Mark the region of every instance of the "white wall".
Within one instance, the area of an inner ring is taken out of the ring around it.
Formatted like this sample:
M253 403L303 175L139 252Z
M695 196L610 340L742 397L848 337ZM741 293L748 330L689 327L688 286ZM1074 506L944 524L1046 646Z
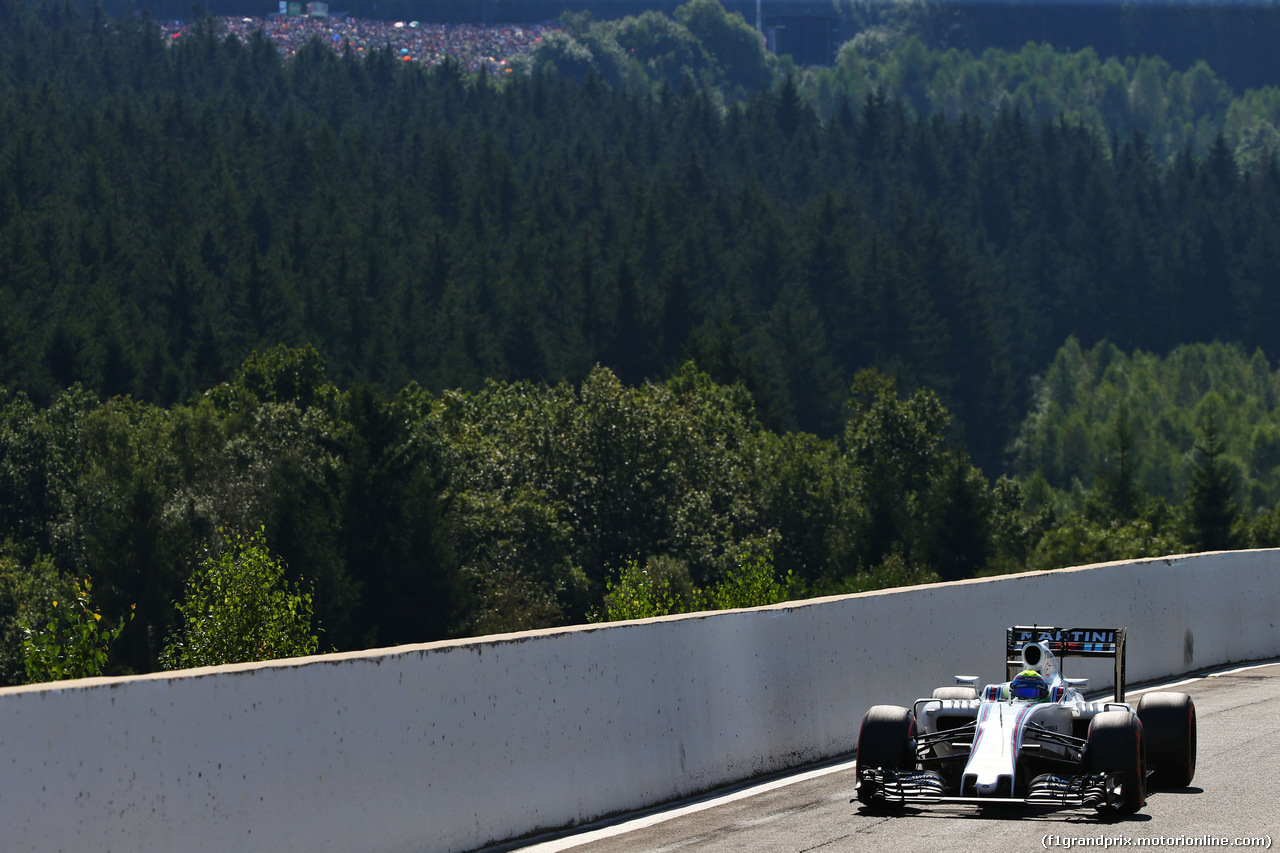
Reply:
M1280 551L1256 551L1192 556L906 589L741 611L565 629L186 672L0 690L0 849L32 851L154 850L455 851L678 798L718 785L852 751L864 708L879 702L907 703L961 673L1002 680L1004 627L1014 623L1128 626L1131 683L1223 663L1280 656Z

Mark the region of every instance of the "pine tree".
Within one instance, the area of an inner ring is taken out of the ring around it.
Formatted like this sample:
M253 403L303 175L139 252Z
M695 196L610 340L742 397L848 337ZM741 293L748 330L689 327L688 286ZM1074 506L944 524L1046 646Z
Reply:
M1237 546L1234 528L1239 517L1239 509L1234 500L1235 480L1231 466L1223 456L1224 448L1215 411L1211 409L1207 412L1200 443L1196 445L1198 463L1192 474L1184 504L1184 523L1187 542L1197 551L1229 550Z

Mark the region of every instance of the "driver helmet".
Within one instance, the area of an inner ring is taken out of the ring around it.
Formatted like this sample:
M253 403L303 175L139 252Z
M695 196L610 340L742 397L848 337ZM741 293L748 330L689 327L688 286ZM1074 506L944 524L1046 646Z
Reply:
M1049 692L1048 684L1042 675L1033 670L1024 670L1014 677L1010 683L1009 692L1011 698L1039 702L1047 701Z

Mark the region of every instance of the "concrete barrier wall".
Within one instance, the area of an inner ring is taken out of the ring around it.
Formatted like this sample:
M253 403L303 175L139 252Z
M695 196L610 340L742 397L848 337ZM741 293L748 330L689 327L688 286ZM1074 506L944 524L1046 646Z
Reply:
M679 798L724 784L852 751L865 707L882 702L905 704L961 673L1002 680L1004 627L1013 623L1128 626L1130 681L1159 678L1218 664L1280 656L1280 551L1254 551L1142 561L834 598L767 608L538 632L258 664L0 690L0 850L45 851L457 851ZM1106 665L1086 674L1109 679Z

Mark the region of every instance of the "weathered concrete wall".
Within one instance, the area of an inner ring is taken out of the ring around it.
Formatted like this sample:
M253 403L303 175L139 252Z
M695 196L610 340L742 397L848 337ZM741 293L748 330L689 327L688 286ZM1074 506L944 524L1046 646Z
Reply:
M1128 626L1130 681L1152 679L1223 663L1280 656L1280 551L1255 551L1126 563L834 598L758 609L536 632L258 664L0 690L0 849L31 851L156 850L463 851L495 841L641 807L853 750L862 711L878 702L906 703L961 673L1002 680L1004 626L1015 623ZM1106 665L1079 673L1109 684Z

